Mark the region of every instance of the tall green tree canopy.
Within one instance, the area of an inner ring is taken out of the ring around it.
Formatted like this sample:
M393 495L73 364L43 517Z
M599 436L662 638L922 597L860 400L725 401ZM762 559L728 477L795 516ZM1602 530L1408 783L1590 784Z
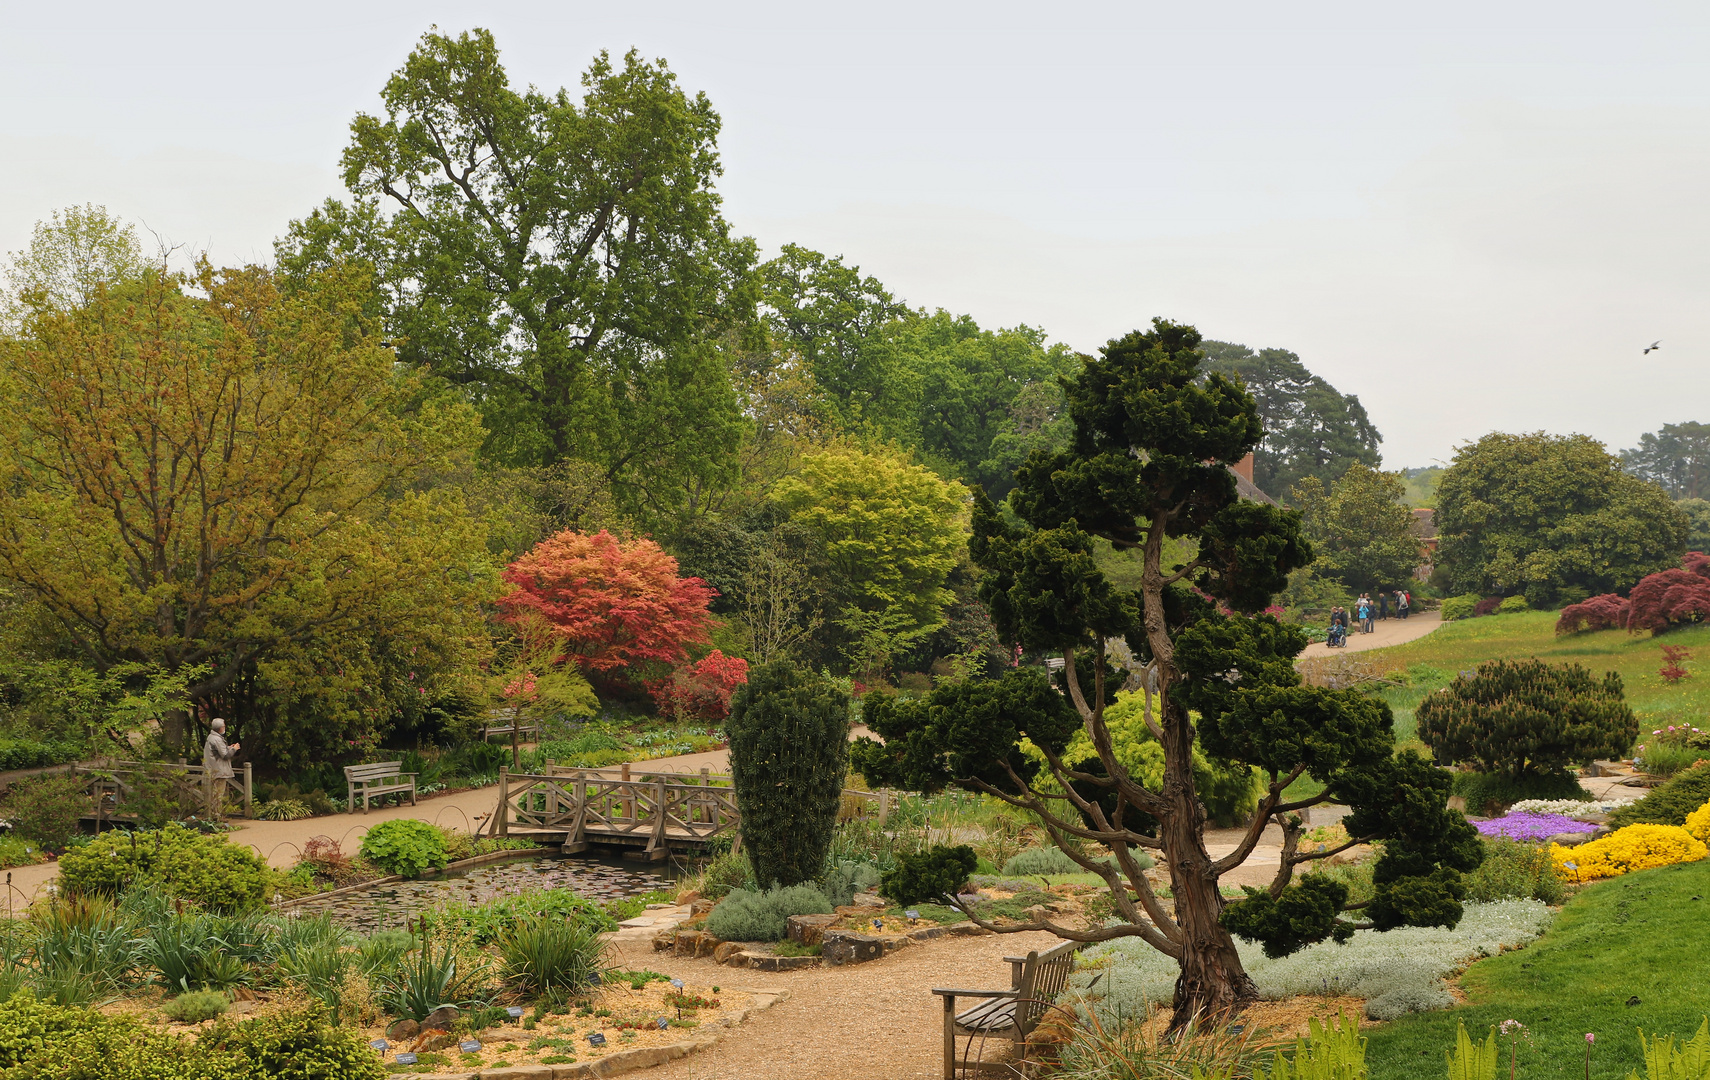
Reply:
M584 74L582 94L512 88L490 32L478 30L454 37L428 32L381 92L384 116L357 115L342 165L353 202L331 201L293 226L277 247L281 266L294 275L350 258L366 259L378 273L382 314L401 358L465 389L486 420L488 456L513 465L585 460L601 469L623 507L635 512L670 511L693 483L729 473L743 423L720 344L751 321L753 243L730 235L713 182L722 170L715 145L721 121L704 95L686 95L666 66L630 52L619 65L602 53Z
M1317 555L1312 571L1358 592L1398 587L1410 581L1422 558L1420 542L1413 534L1413 516L1404 501L1406 488L1398 473L1384 473L1357 461L1328 490L1317 476L1304 477L1290 493L1290 502L1302 513L1302 530Z
M926 702L868 697L863 717L884 742L859 741L851 756L869 781L931 791L952 784L995 796L1036 814L1065 853L1107 883L1117 920L1103 927L1061 927L1042 918L998 931L1046 929L1072 941L1138 937L1180 962L1174 1023L1229 1009L1257 995L1232 941L1235 933L1263 941L1273 953L1353 930L1339 915L1347 890L1319 876L1294 883L1295 870L1331 853L1300 853L1300 809L1333 798L1354 807L1346 822L1353 839L1385 838L1366 926L1456 923L1461 872L1477 865L1482 853L1475 830L1446 807L1448 777L1417 755L1396 756L1389 707L1360 693L1303 686L1292 664L1305 635L1257 612L1312 555L1296 512L1240 499L1230 470L1263 436L1254 399L1238 382L1203 370L1194 329L1157 319L1151 328L1110 342L1066 388L1074 439L1061 454L1035 453L1019 473L1006 515L985 499L975 499L973 558L985 573L981 590L1003 639L1065 658L1063 695L1036 668L939 687ZM1195 743L1211 761L1258 768L1264 784L1254 819L1230 853L1214 858L1205 844L1206 812L1197 787ZM1162 750L1161 783L1132 773L1105 717L1123 673L1110 667L1110 639L1125 639L1143 672L1142 720ZM1221 896L1218 879L1244 862L1272 822L1283 832L1281 865L1270 886L1232 904ZM1138 590L1118 590L1094 559L1094 537L1144 555ZM1133 857L1134 848L1153 850L1169 874L1174 906L1167 909ZM1284 789L1305 772L1327 785L1319 796L1287 800ZM1198 551L1185 566L1165 562L1167 539L1193 538ZM1094 756L1078 762L1065 758L1072 737L1085 730ZM1109 847L1115 862L1095 861L1081 853L1083 840Z
M1703 499L1710 495L1710 423L1684 422L1677 424L1665 424L1659 431L1643 433L1638 447L1621 451L1620 457L1627 470L1640 478L1658 484L1676 499Z
M815 562L823 569L845 652L858 669L880 675L898 649L941 626L952 595L946 580L965 554L967 522L966 493L961 485L944 480L894 450L839 444L805 458L799 474L779 484L775 501L810 540Z
M148 268L130 280L120 264L84 296L24 287L21 334L0 344L0 572L27 609L13 619L40 629L32 648L49 655L74 656L100 673L130 664L186 676L188 696L208 705L242 702L232 719L268 727L254 743L286 757L319 739L321 749L371 743L394 718L393 690L415 707L456 694L455 672L473 667L486 643L481 605L494 591L482 528L454 490L432 487L431 477L470 459L482 433L472 409L396 366L372 317L369 275L348 268L311 276L287 293L265 269L201 270L193 279Z
M1629 588L1645 576L1677 565L1688 535L1688 520L1659 486L1628 474L1601 443L1585 435L1557 436L1539 432L1527 434L1493 433L1460 448L1439 482L1435 522L1439 535L1438 559L1458 593L1523 595L1533 607L1547 607Z
M1204 343L1205 369L1238 379L1254 397L1265 435L1255 450L1254 481L1263 491L1280 496L1309 475L1327 485L1335 482L1354 461L1376 468L1381 459L1377 448L1382 439L1356 395L1345 395L1306 368L1296 353L1272 347L1255 352L1246 346L1215 341Z
M1010 489L1014 470L1035 446L1060 447L1066 436L1058 377L1072 371L1078 360L1065 345L1048 343L1042 330L1025 326L984 330L970 316L910 310L874 278L834 257L787 244L778 257L761 266L764 316L776 347L801 357L836 426L893 441L913 451L944 476L979 484L998 500Z

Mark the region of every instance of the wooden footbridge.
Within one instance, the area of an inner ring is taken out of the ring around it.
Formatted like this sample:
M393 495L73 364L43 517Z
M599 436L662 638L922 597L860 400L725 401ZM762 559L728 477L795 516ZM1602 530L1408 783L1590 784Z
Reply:
M619 769L576 769L549 765L543 774L512 773L500 768L498 806L481 831L494 836L522 837L560 845L566 854L585 852L591 847L610 846L656 861L665 859L671 847L699 847L718 837L729 837L734 849L740 847L740 819L729 775L672 773L632 773L628 764Z

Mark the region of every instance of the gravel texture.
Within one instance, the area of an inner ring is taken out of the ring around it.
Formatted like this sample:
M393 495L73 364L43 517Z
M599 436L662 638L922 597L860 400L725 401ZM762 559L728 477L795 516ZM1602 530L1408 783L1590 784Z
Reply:
M773 973L750 972L716 965L709 959L676 959L652 952L649 943L633 939L617 942L627 967L661 969L690 983L788 989L791 998L746 1021L717 1046L645 1072L650 1080L934 1080L941 1075L942 1005L929 991L940 986L975 989L1007 988L1011 971L1001 957L1050 948L1059 940L1046 932L943 939L906 947L878 961L856 966Z

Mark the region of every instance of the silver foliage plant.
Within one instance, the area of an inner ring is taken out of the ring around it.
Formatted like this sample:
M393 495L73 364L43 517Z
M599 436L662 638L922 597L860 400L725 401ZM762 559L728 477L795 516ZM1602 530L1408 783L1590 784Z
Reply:
M1434 927L1405 927L1381 933L1368 930L1357 931L1347 943L1321 942L1279 959L1268 959L1259 944L1237 939L1237 949L1262 998L1281 999L1303 994L1343 994L1367 999L1367 1014L1375 1020L1388 1020L1407 1013L1445 1008L1453 1002L1442 981L1476 959L1530 943L1543 932L1552 917L1547 906L1535 900L1504 900L1486 903L1467 902L1461 923L1452 931ZM1069 979L1067 1000L1078 997L1081 1010L1090 1008L1106 1026L1145 1016L1150 1006L1171 1004L1179 971L1178 964L1141 941L1129 938L1094 945L1083 952L1080 967Z

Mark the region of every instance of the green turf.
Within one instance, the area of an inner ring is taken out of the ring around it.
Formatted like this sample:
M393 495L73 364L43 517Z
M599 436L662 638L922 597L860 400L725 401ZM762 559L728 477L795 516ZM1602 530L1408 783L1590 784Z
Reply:
M1451 678L1490 659L1536 657L1552 663L1579 662L1598 674L1612 670L1622 675L1627 701L1641 717L1699 719L1710 713L1710 625L1689 626L1671 632L1661 639L1614 630L1556 638L1554 631L1556 612L1527 612L1450 622L1423 638L1407 644L1361 654L1390 670L1404 670L1421 664ZM1413 708L1434 685L1429 682L1391 690L1384 695L1396 713L1398 740L1413 736ZM1669 686L1658 673L1662 666L1661 643L1690 647L1695 658L1686 665L1693 675Z
M1477 962L1461 978L1470 1003L1454 1010L1416 1015L1368 1030L1370 1080L1406 1080L1445 1076L1444 1053L1453 1047L1458 1020L1477 1038L1507 1018L1529 1025L1533 1044L1520 1043L1518 1076L1537 1079L1583 1077L1585 1033L1597 1034L1591 1077L1624 1080L1632 1070L1645 1071L1635 1029L1691 1037L1710 1007L1710 860L1633 874L1586 887L1566 905L1548 932L1531 946ZM1508 1052L1504 1043L1502 1076L1507 1076Z

